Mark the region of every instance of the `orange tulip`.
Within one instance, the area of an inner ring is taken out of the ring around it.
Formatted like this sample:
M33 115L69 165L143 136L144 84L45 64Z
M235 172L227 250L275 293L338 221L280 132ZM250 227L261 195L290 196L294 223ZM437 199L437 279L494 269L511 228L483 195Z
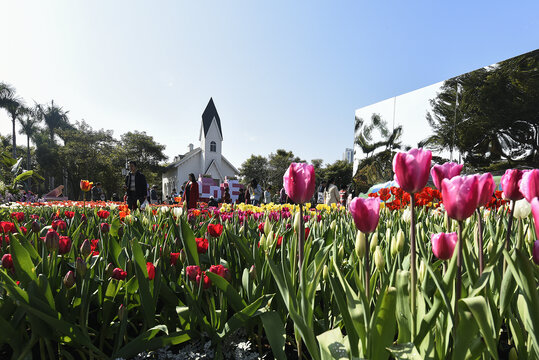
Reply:
M83 192L87 192L91 190L93 184L94 183L87 180L81 180L80 183L80 188Z

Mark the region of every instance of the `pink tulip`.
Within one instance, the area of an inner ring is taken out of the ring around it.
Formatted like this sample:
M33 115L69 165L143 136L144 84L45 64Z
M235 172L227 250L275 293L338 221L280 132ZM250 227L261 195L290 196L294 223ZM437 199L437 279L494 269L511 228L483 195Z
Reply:
M528 171L524 171L521 179L519 183L519 189L521 194L525 197L527 201L531 203L532 199L539 196L539 169L535 169Z
M515 169L507 169L505 173L501 179L501 183L503 192L503 196L506 198L514 201L522 199L524 197L519 188L519 183L522 177L523 173L521 170Z
M454 252L455 246L458 239L457 232L452 233L444 233L432 234L431 236L432 250L434 255L439 259L443 260L447 260L451 258Z
M491 173L486 173L481 175L476 175L478 178L478 183L479 195L477 208L484 206L491 201L496 185L494 181L493 177Z
M376 228L378 224L379 220L379 211L380 203L377 198L369 198L365 199L361 198L354 198L351 202L349 208L355 223L357 229L364 233L368 233L373 232Z
M315 188L315 174L313 165L311 165L304 163L291 163L283 177L283 183L285 191L292 201L299 204L303 204L309 201L313 196Z
M539 240L536 240L534 243L533 252L532 256L535 264L539 265Z
M457 176L451 179L444 179L442 182L442 194L444 206L449 217L459 221L464 220L472 215L477 207L479 194L478 183L478 176Z
M536 237L539 238L539 198L533 198L531 202L532 212L535 224Z
M415 193L421 191L425 186L429 177L429 171L431 163L432 155L431 151L420 149L412 149L407 152L398 152L393 159L393 170L395 174L395 180L403 190L409 193Z
M430 173L432 177L434 184L436 188L441 189L441 184L443 179L450 179L456 176L460 175L464 164L459 164L452 162L448 162L441 165L434 165L432 168Z

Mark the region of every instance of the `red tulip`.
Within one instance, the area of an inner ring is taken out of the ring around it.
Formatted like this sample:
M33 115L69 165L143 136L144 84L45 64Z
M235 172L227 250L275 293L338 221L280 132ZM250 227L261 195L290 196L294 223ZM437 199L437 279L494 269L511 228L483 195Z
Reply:
M461 171L462 171L463 165L452 162L447 162L442 165L434 165L432 168L430 173L433 181L436 188L441 189L441 184L443 179L450 179L456 176L460 175Z
M152 262L147 262L146 267L147 265L147 271L149 280L153 280L155 277L155 267Z
M115 268L112 273L112 278L118 280L125 280L127 276L127 272L120 268Z
M0 227L3 232L6 233L14 233L16 230L15 224L11 222L1 221L0 223Z
M60 236L59 239L59 254L61 255L66 254L70 251L72 242L70 238L66 236Z
M412 149L407 152L398 152L393 159L393 170L395 174L395 180L403 190L409 193L415 193L423 189L428 181L432 155L431 151L420 149Z
M283 185L287 195L289 196L292 201L298 204L303 204L309 201L313 196L315 188L315 173L313 165L311 165L304 163L291 163L283 177Z
M531 203L532 211L533 216L535 224L536 237L539 238L539 198L534 198Z
M454 233L440 233L431 235L431 241L433 254L439 259L443 260L447 260L451 258L453 254L458 238L457 233L453 232Z
M207 228L209 233L212 237L218 237L222 234L223 228L224 227L220 224L209 224Z
M7 269L13 269L14 265L13 264L12 255L10 254L4 254L1 261L2 261L2 266Z
M457 176L451 179L444 179L442 182L442 194L444 206L449 217L460 221L464 220L472 215L477 207L479 195L478 183L478 176Z
M101 210L97 211L97 214L99 218L103 219L107 219L109 217L110 213L109 211L104 210Z
M191 265L186 267L186 274L188 277L190 281L195 281L200 274L202 273L200 267L195 265Z
M70 211L64 211L64 214L67 219L72 219L74 217L75 213L76 212Z
M171 253L170 256L170 262L171 266L175 266L177 263L178 259L180 255L179 251L178 253Z
M206 253L208 249L208 244L209 246L208 240L204 238L197 238L195 239L197 247L197 251L199 254Z
M476 175L478 178L478 184L479 194L477 208L484 206L490 202L494 193L496 186L493 177L491 173L487 173L480 175Z
M231 279L231 276L228 268L227 268L222 265L211 265L209 271L218 275L224 278L228 281Z
M378 224L379 220L379 210L380 204L378 198L369 198L365 199L361 198L354 198L350 204L350 211L354 220L357 229L364 233L368 233L373 232L376 228Z
M15 212L11 213L11 219L16 218L19 223L22 223L20 222L24 221L25 215L23 212Z
M522 199L524 197L519 188L519 183L522 178L523 172L517 169L507 169L505 173L501 179L501 183L503 192L503 196L506 198L514 201Z
M51 225L54 230L65 231L67 227L67 223L63 220L59 219L55 220L54 220Z
M199 285L201 280L203 280L203 287L204 289L208 289L211 285L211 281L204 271L202 273L196 276L196 281L197 285Z
M525 197L527 201L531 203L533 198L539 197L539 169L535 169L528 171L524 171L520 182L519 183L519 189L521 194Z
M14 233L16 230L15 224L11 223L13 222L5 221L0 221L0 227L3 232L7 234L8 233Z
M534 243L533 251L532 254L533 260L535 264L539 265L539 240L536 240Z

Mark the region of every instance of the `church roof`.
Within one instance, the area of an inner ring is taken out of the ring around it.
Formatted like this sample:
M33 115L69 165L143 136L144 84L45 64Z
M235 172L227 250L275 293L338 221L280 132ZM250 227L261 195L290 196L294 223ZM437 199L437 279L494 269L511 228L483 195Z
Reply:
M222 132L220 118L217 111L214 103L212 98L211 97L202 115L202 125L204 129L204 135L206 136L208 132L213 119L215 117L219 131L221 134L221 138L222 136Z

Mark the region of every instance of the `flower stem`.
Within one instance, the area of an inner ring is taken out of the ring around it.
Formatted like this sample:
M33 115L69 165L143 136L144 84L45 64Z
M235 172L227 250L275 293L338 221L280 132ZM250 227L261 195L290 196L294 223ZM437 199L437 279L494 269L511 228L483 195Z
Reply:
M508 252L509 250L509 245L511 233L512 224L513 220L513 216L515 208L515 203L517 203L513 200L511 200L511 208L509 216L507 231L505 242L505 248ZM507 262L505 258L504 257L503 270L504 274L507 267Z
M477 211L478 225L478 239L477 237L478 245L477 243L478 249L479 271L479 276L481 276L484 268L483 251L483 229L481 212L478 207Z
M365 234L366 242L365 261L364 265L365 279L365 289L367 301L370 303L369 297L370 279L370 273L369 256L370 248L369 244L368 233Z
M511 208L508 221L507 233L506 235L505 246L506 250L509 250L509 245L511 233L512 226L513 220L513 216L516 202L513 199L511 202Z
M416 285L417 281L416 266L416 257L415 220L415 199L414 194L410 194L411 204L411 215L410 238L410 249L411 285L411 312L412 316L411 323L411 331L412 341L414 340L416 329L416 320L415 316L416 312Z
M305 229L303 217L303 204L299 204L300 218L300 227L298 237L298 264L299 276L300 284L302 281L302 268L304 253Z
M455 296L454 313L455 323L453 324L454 338L454 342L456 339L457 326L459 321L458 312L458 303L461 297L462 277L461 269L462 267L462 253L463 243L462 234L463 222L458 220L458 241L457 264L457 269L455 285Z

